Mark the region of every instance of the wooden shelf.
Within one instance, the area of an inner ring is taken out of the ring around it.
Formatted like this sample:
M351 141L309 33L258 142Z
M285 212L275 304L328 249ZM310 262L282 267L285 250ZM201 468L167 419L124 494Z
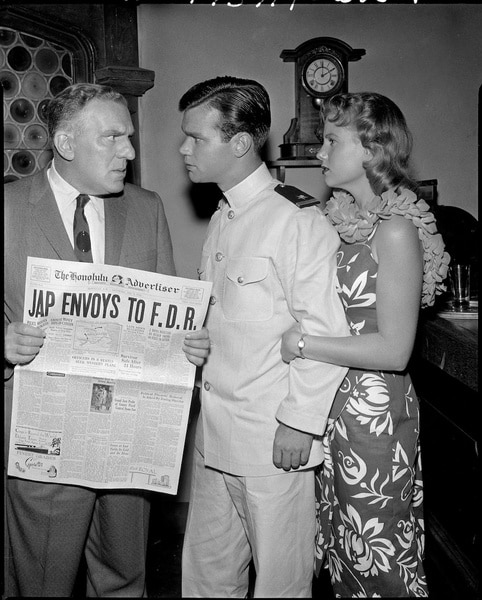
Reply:
M283 183L285 182L286 168L296 168L317 167L321 167L321 161L314 159L299 159L292 158L294 159L280 159L272 161L269 161L266 163L269 169L276 169L276 178Z

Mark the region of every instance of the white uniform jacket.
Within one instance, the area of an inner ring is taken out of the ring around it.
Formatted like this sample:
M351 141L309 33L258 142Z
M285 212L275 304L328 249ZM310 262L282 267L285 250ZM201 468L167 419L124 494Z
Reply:
M328 336L350 336L343 307L336 291L336 252L339 246L338 234L317 206L300 208L274 190L281 183L273 178L264 163L242 182L224 193L226 198L211 219L204 244L200 273L201 279L214 282L207 320L212 345L210 357L204 367L201 400L202 427L198 427L197 445L205 457L205 465L236 475L259 476L285 473L273 465L272 456L274 436L279 421L293 428L321 436L336 392L347 370L343 367L297 358L288 365L282 361L280 351L281 335L298 320L306 333ZM323 461L321 440L315 439L307 468Z

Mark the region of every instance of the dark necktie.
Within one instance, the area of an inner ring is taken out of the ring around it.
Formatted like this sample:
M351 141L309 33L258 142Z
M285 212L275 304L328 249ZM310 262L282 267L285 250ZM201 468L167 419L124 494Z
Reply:
M82 262L92 262L91 242L89 228L84 212L84 207L90 199L88 195L84 194L80 194L77 198L77 205L74 217L74 240L75 252L78 260Z

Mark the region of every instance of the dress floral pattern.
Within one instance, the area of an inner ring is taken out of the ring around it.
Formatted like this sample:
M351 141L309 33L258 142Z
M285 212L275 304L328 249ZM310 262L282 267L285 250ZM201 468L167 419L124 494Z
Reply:
M323 565L329 569L335 597L387 597L428 596L422 562L424 547L424 524L422 510L423 490L419 444L419 405L408 374L350 369L336 396L324 441L325 461L317 475L317 511L319 530L316 546L316 571ZM338 254L338 285L352 333L358 335L376 331L376 292L377 265L372 255L370 243L376 230L376 224L367 240L342 244Z

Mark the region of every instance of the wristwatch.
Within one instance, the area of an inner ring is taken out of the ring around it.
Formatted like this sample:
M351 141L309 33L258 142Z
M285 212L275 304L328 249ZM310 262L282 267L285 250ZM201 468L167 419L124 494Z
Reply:
M305 347L304 334L302 334L297 344L299 350L299 354L300 358L305 359L305 357L303 353L303 351Z

